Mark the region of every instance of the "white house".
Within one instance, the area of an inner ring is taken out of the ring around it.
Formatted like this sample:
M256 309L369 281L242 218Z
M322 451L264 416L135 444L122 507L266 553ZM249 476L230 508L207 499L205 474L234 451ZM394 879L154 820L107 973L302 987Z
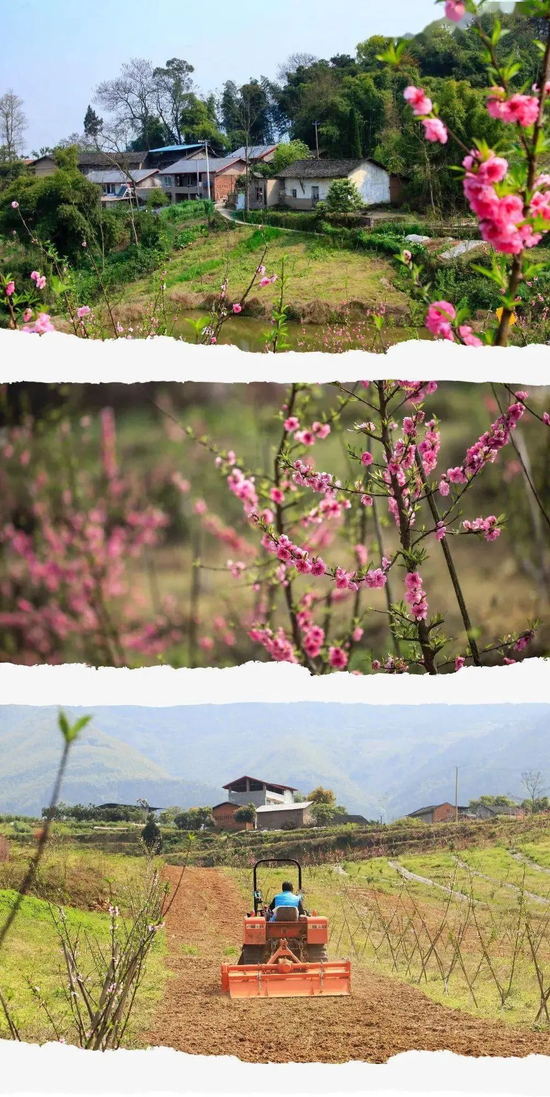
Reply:
M337 179L348 178L355 184L366 206L395 203L399 200L401 187L399 178L389 173L384 167L371 159L344 159L338 160L320 159L296 160L279 173L279 203L295 209L313 209L319 201L325 200L331 185Z
M253 803L258 807L268 805L292 805L294 801L294 794L298 791L293 787L266 781L245 775L230 782L223 787L228 793L228 802L240 805Z

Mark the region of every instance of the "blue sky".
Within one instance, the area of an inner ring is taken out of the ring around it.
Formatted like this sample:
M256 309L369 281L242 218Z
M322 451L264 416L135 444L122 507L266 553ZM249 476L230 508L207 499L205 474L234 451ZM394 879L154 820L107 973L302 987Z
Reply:
M242 83L252 75L274 77L278 64L294 51L306 51L322 57L354 52L357 43L376 33L395 35L418 31L442 13L432 0L319 0L298 0L268 5L259 0L239 0L236 5L223 0L129 0L20 0L3 4L0 50L0 94L11 88L23 99L29 124L26 137L28 150L53 143L72 132L81 131L84 112L99 81L117 76L121 63L133 57L147 57L155 64L164 64L169 57L182 57L195 66L195 82L202 91L216 91L227 78Z

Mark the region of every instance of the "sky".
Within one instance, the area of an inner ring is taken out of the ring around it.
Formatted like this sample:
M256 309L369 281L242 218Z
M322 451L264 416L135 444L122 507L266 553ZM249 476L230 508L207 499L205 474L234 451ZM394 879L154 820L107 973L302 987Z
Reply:
M242 84L252 76L275 78L278 65L294 52L308 52L323 58L340 53L354 53L357 43L375 34L395 36L416 32L443 13L433 0L302 0L265 5L258 0L240 0L235 6L224 0L132 0L131 4L113 0L18 0L14 3L2 0L0 51L0 94L11 89L22 98L28 122L26 138L27 151L52 144L74 132L82 132L84 112L99 81L117 76L122 63L134 57L149 58L156 66L173 57L183 58L195 67L194 79L201 92L217 91L228 78Z

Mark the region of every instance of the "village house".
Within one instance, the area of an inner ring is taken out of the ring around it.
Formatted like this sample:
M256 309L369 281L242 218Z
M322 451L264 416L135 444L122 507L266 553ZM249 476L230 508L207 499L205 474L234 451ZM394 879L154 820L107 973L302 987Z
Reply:
M138 202L145 202L152 189L161 189L161 185L158 170L149 168L125 172L114 170L92 171L88 173L87 179L101 187L102 192L101 201L103 206L110 206L122 201L128 201L131 197Z
M266 781L248 776L243 776L223 786L224 790L228 792L228 801L238 806L246 805L252 802L257 808L269 805L293 804L297 790L293 787Z
M491 805L480 804L475 806L458 806L458 817L472 820L493 818L503 815L522 817L525 813L521 806ZM410 813L405 817L417 819L425 823L454 822L456 812L455 805L445 801L445 803L421 808Z
M248 159L248 164L269 163L272 161L278 145L279 144L275 143L270 145L242 146L230 154L234 159L241 159L245 161Z
M401 182L398 176L390 174L384 167L371 159L310 159L298 160L284 168L279 174L279 203L298 210L313 210L319 202L325 200L331 185L336 179L348 179L355 184L365 206L384 204L398 204L401 194Z
M482 803L468 809L474 813L476 818L483 819L495 818L499 816L507 816L523 818L526 813L524 808L520 805L489 805Z
M418 809L408 814L407 818L417 819L422 822L430 824L441 822L451 822L455 820L455 805L446 802L436 805L432 805ZM464 806L458 806L458 813L459 817L468 813L469 809Z
M215 202L223 201L235 190L237 178L245 172L246 166L244 161L230 157L216 158L202 158L182 158L171 165L160 170L160 176L163 189L171 203L210 198Z
M78 152L78 168L86 177L92 172L114 170L120 170L123 166L126 171L136 171L142 169L148 154L144 151L117 153L109 153L87 150ZM37 176L45 176L53 174L58 168L54 153L48 153L31 161L29 165L30 170Z
M209 157L215 158L217 154L209 143L201 142L189 144L177 144L165 146L149 150L146 154L145 159L144 166L149 167L163 168L168 167L179 160L193 158L199 155L206 155L207 150Z
M212 814L216 828L223 830L237 831L238 830L250 830L254 829L254 823L235 820L235 813L241 805L235 803L230 801L224 801L212 807Z
M313 824L314 820L311 811L312 801L302 801L302 802L275 804L267 804L256 809L256 830L278 830L286 826L295 827L304 827Z

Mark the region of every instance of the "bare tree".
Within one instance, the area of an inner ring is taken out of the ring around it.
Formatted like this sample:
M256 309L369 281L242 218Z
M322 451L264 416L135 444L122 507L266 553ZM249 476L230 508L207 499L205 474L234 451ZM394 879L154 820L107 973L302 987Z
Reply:
M318 59L316 56L306 52L296 52L289 55L287 59L278 66L277 73L277 80L284 82L288 76L294 73L300 68L306 68L315 63Z
M27 120L23 110L23 100L10 89L0 97L0 142L3 158L9 162L16 160L22 151L24 134L27 128Z
M541 771L528 770L522 773L521 778L521 783L527 792L528 798L531 802L531 809L534 813L536 800L542 796L545 790L544 779Z
M121 75L115 79L104 81L95 89L95 100L112 115L112 123L118 130L122 128L136 136L142 136L146 139L150 125L155 117L156 94L153 67L150 60L135 58L121 66Z

